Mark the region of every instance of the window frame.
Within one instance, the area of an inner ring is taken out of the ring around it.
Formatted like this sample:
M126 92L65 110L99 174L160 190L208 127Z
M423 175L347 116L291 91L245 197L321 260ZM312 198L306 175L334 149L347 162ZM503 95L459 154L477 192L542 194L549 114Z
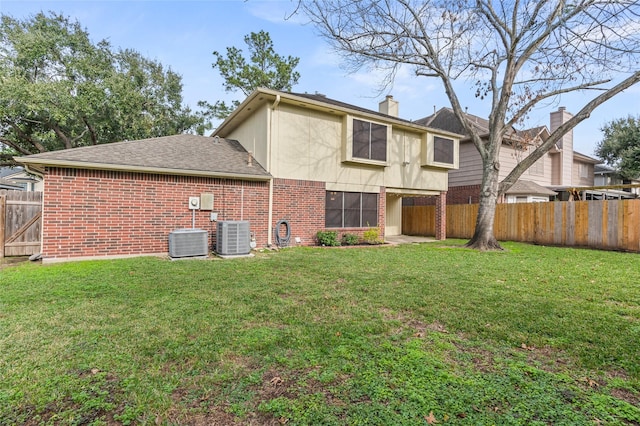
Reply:
M330 229L353 228L366 228L378 226L379 216L379 198L380 194L375 193L344 191L333 191L327 190L325 194L325 228ZM339 226L336 221L339 212L340 221ZM375 209L371 207L375 202ZM375 218L374 224L370 221ZM341 208L336 208L339 203ZM335 196L335 200L330 198ZM330 201L333 205L329 206ZM353 220L357 217L356 221Z
M445 134L431 133L429 132L424 135L422 142L422 150L421 166L426 167L434 167L448 169L459 169L459 139L451 135ZM436 161L436 139L443 141L450 141L452 145L452 163Z
M384 167L389 166L390 148L390 144L392 140L392 127L390 124L355 116L347 115L344 119L343 126L344 130L343 135L343 152L342 161L346 163L351 163L364 165ZM366 156L361 154L362 150L355 146L357 136L356 134L358 123L362 123L369 124L368 147ZM375 150L375 140L371 139L374 133L380 135L384 134L384 148L379 147ZM378 154L383 153L384 159ZM373 155L376 151L378 155Z

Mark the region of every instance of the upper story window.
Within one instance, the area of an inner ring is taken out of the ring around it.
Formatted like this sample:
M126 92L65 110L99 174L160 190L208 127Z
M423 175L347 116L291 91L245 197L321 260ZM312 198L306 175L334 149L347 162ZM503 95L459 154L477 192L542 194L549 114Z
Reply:
M581 178L588 178L589 176L589 165L584 163L580 163L579 168L580 179Z
M426 134L423 139L422 157L421 162L422 166L428 166L449 169L457 169L459 162L459 140L431 134Z
M387 162L387 126L357 119L353 119L352 150L352 157L361 159Z
M389 155L388 153L390 142L392 138L391 125L383 124L356 118L348 115L343 118L342 151L342 161L356 165L383 167L389 166Z
M454 141L451 139L435 136L434 137L434 162L440 163L453 164L454 162Z
M529 169L529 174L531 175L540 176L544 176L544 157L542 157L531 165Z

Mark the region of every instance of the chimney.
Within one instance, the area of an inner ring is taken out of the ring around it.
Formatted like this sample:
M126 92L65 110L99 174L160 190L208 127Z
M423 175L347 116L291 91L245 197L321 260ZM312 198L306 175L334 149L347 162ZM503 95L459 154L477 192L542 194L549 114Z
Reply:
M250 168L251 167L253 166L252 160L252 151L248 151L248 155L247 164Z
M393 95L387 95L384 101L379 103L379 112L390 116L397 117L399 116L399 103L393 99Z
M557 145L561 150L558 167L554 172L554 176L552 176L552 184L566 186L578 184L573 181L573 130L570 130L558 140ZM559 127L573 117L572 113L567 112L565 106L560 106L557 111L551 112L550 117L550 132L554 132Z

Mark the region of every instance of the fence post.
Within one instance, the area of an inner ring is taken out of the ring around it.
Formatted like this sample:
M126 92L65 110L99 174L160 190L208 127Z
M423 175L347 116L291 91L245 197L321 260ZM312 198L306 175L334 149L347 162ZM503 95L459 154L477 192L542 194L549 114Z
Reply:
M0 259L4 258L5 254L5 230L6 208L6 195L0 193Z

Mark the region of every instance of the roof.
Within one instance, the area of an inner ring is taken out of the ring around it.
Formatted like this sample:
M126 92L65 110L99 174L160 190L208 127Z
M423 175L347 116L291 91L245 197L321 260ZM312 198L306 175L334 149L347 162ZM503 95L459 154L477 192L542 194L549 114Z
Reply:
M573 155L574 160L576 160L587 163L596 164L600 164L603 162L602 161L593 157L575 151L574 150Z
M415 121L417 123L429 127L452 132L463 135L468 135L459 119L455 115L453 109L449 108L442 108L432 115ZM519 139L527 143L538 137L545 139L544 134L546 130L548 135L548 131L546 126L539 126L534 128L523 130L513 129L515 136L511 139ZM490 131L489 120L483 118L472 114L464 113L471 125L481 137L489 135Z
M34 167L52 166L56 167L112 170L168 174L237 178L255 180L269 180L271 176L263 167L254 160L249 161L249 153L235 140L186 134L177 135L131 141L127 141L41 153L15 159L19 162Z
M521 180L517 180L504 194L513 195L537 195L550 196L557 195L556 191L551 190L531 181Z
M20 190L24 189L21 184L18 183L14 181L8 179L0 178L0 189L16 190Z
M419 132L434 131L457 139L462 135L448 130L425 126L416 122L385 114L332 99L320 94L284 92L263 88L258 88L248 96L232 114L227 117L214 132L214 134L224 137L230 134L258 109L265 104L269 104L270 108L274 109L282 103L304 108L320 111L339 116L354 115L375 120L383 121L397 127Z
M417 123L425 126L449 131L460 134L465 135L466 131L454 113L453 109L449 108L442 108L432 115L415 121ZM480 117L470 114L466 114L471 124L481 135L489 133L489 121Z

